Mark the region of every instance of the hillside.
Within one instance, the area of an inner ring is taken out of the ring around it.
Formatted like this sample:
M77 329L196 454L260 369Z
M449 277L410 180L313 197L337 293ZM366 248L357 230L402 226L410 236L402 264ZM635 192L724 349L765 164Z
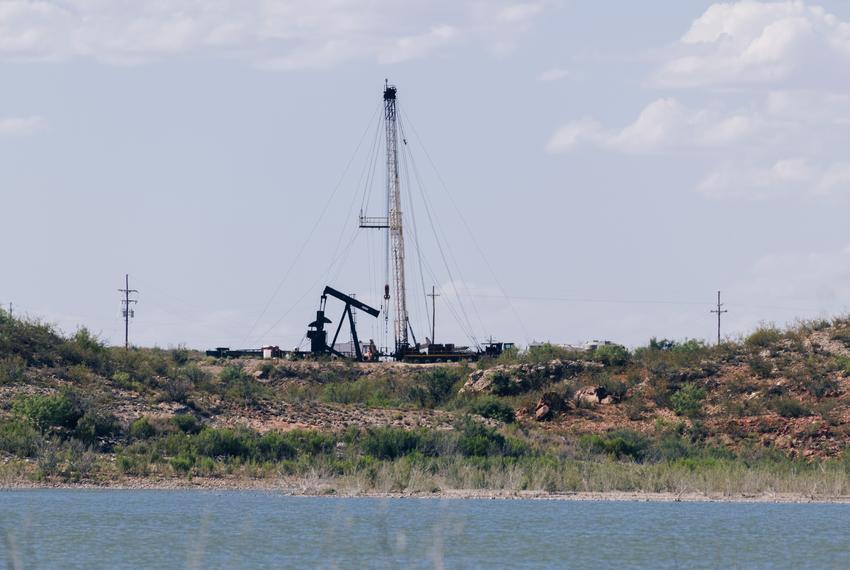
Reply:
M188 350L108 348L84 329L67 339L41 323L19 321L0 313L0 484L166 484L238 485L275 482L303 492L431 492L454 489L569 491L651 491L735 494L774 492L833 496L850 494L846 451L850 434L850 319L804 323L787 330L764 327L746 338L712 348L696 341L655 340L633 352L612 344L584 354L547 346L469 365L356 364L347 362L216 360Z

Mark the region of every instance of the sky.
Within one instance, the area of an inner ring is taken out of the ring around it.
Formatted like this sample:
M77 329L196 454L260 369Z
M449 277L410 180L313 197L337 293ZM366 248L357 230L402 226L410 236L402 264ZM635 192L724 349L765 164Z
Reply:
M419 338L430 335L426 294L436 286L436 340L464 344L490 337L505 341L575 343L601 338L637 347L654 337L712 339L717 333L713 305L723 291L723 336L738 337L761 325L845 314L850 304L850 240L846 220L850 195L850 3L838 0L773 2L506 0L81 0L43 1L3 0L0 14L0 304L71 333L83 325L110 343L123 343L120 293L125 273L139 293L130 341L142 346L299 346L326 283L380 306L383 246L375 230L357 230L357 214L369 197L367 213L381 216L384 176L375 134L385 78L397 86L405 137L403 185L411 323ZM384 320L357 315L362 337L381 337ZM342 307L329 301L329 316L336 322Z

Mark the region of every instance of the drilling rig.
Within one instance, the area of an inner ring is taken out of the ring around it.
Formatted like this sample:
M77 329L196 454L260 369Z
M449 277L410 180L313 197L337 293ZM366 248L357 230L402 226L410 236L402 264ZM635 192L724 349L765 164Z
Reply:
M394 288L394 355L398 357L404 354L410 346L408 332L410 327L406 301L404 261L404 241L398 154L397 88L385 81L383 101L386 147L386 165L387 209L385 217L367 217L361 211L359 228L387 229L385 245L388 259L384 291L384 318L389 319L388 309L391 296L390 281L390 269Z
M413 362L439 362L475 360L483 356L497 356L505 349L511 347L513 343L490 342L480 345L475 340L476 349L447 343L435 344L432 339L427 339L423 346L419 344L409 320L405 276L405 251L400 176L399 153L400 128L397 105L397 88L385 80L383 95L383 122L386 156L386 208L384 216L368 216L361 210L358 221L360 228L384 230L385 265L383 303L380 311L384 316L385 335L389 334L389 319L392 312L393 346L388 338L384 350L376 350L373 342L369 343L368 355L361 352L352 309L357 309L374 317L378 317L379 311L327 286L321 300L316 320L310 323L307 337L311 342L311 353L353 358L359 361L388 358ZM346 303L346 311L338 326L332 342L328 344L324 325L331 323L323 314L328 294ZM353 355L345 355L335 349L335 343L346 315L350 323L352 342L355 347ZM432 297L438 296L432 291Z

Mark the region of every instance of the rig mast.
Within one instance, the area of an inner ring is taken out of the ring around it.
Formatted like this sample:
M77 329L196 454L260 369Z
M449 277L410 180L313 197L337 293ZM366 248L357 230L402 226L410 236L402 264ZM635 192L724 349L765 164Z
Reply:
M387 311L390 297L389 270L391 264L395 295L394 328L396 353L401 354L409 345L408 335L409 321L406 302L404 255L403 220L401 208L401 194L398 155L398 130L396 100L397 89L386 81L383 95L386 151L387 218L365 217L361 212L360 221L360 228L376 228L388 230L386 245L387 265L387 281L384 294L385 304L384 310Z

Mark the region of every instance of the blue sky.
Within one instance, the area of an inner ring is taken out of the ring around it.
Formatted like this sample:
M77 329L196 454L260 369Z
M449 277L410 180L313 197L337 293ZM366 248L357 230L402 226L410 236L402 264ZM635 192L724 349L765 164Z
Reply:
M83 324L113 343L123 340L118 291L126 272L140 293L131 339L143 345L207 347L299 344L325 282L377 304L382 276L374 267L380 245L374 236L357 236L341 263L330 265L333 252L345 251L354 230L368 151L354 152L380 101L384 77L396 84L411 133L409 144L454 270L445 272L414 184L411 189L423 255L435 274L408 278L414 324L424 337L426 305L421 285L435 284L443 295L438 301L438 340L468 341L465 332L517 341L579 342L600 337L637 346L653 336L712 338L715 324L709 311L719 288L729 309L723 330L734 337L760 324L846 313L850 294L850 239L845 228L850 162L846 155L850 120L850 5L844 2L573 2L316 0L235 2L74 0L36 2L9 0L0 4L0 177L2 262L0 301L70 332ZM380 335L378 323L362 323L367 335Z

